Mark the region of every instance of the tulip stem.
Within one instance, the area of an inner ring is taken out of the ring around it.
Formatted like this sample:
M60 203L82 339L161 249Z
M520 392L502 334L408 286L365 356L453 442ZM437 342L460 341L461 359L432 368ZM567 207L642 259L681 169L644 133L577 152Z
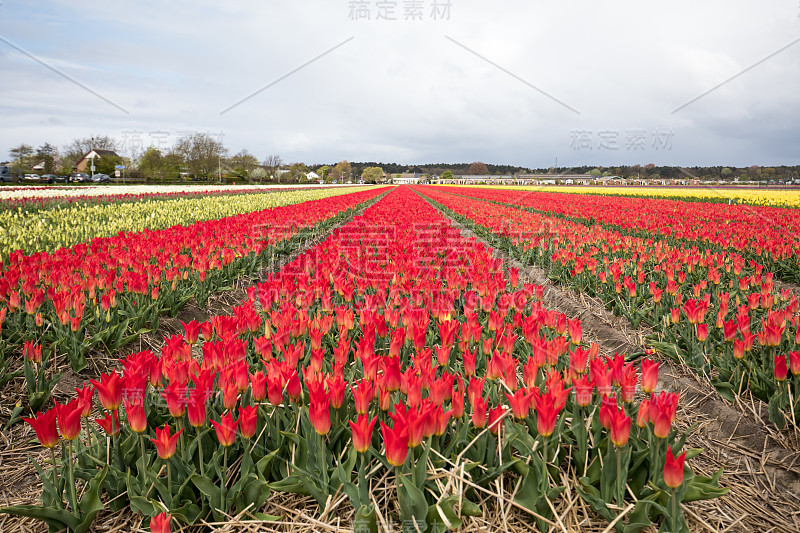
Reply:
M55 456L54 449L51 445L50 450L52 467L53 479L53 483L57 488L57 474L56 461Z
M142 433L139 433L139 438L141 450L142 468L142 476L144 476L146 472L145 453L145 447L143 435Z
M226 511L228 510L225 504L226 500L226 491L227 469L227 445L223 449L223 459L222 482L221 493L222 495L221 510Z
M198 445L198 450L201 474L204 478L205 475L204 470L204 457L202 445L201 430L200 426L197 428L197 433L196 437Z
M673 532L677 533L679 532L678 519L678 504L676 494L676 489L673 487L671 497L671 502L672 520Z
M170 499L169 505L171 506L172 492L172 491L171 468L169 459L165 459L166 465L167 466L168 484L169 499Z
M68 455L67 459L68 475L67 482L69 486L68 491L69 489L70 506L73 512L74 513L78 513L78 508L77 499L74 476L74 468L72 460L73 454L73 447L71 439L68 443Z
M547 466L548 458L548 445L549 437L543 437L543 464L542 487L542 495L546 495L548 491L549 485L549 474Z
M358 487L359 493L360 505L366 505L369 501L368 493L369 494L367 485L365 472L366 468L366 453L361 453L360 468L358 474Z
M616 468L617 502L618 507L622 507L624 498L624 489L626 484L624 479L622 481L621 462L621 452L620 448L616 448Z

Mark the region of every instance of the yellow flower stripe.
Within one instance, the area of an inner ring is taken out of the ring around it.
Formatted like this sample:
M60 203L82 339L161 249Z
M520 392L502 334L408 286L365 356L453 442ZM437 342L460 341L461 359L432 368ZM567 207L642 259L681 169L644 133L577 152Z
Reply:
M691 199L738 204L744 204L791 208L800 207L800 189L758 189L736 188L719 188L712 186L692 188L684 187L647 187L627 186L623 187L573 186L514 186L464 185L441 185L447 187L467 187L537 191L542 192L620 196L636 196L657 197L667 199Z
M26 254L41 251L53 251L61 247L70 246L96 238L112 236L122 232L141 231L145 229L162 229L177 225L189 225L201 221L218 219L260 210L361 191L369 187L352 187L340 189L320 189L178 199L148 199L136 202L87 205L56 206L52 208L33 212L25 212L21 208L0 212L0 258L7 258L11 252L20 249Z

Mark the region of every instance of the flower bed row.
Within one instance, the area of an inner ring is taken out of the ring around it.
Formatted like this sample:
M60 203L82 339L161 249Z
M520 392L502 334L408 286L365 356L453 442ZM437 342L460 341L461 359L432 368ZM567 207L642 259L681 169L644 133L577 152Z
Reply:
M107 237L124 232L161 229L177 225L189 225L201 221L218 219L269 208L299 203L311 200L345 194L364 189L360 188L325 189L254 193L250 194L228 194L221 196L202 196L170 199L142 197L136 202L64 205L58 204L49 209L28 211L21 208L0 212L0 261L7 261L10 254L18 250L26 254L42 251L51 252L61 247L74 245L100 237Z
M113 351L133 341L141 333L157 329L159 316L168 313L174 317L191 298L203 306L209 295L229 285L239 276L260 271L281 255L289 253L303 239L308 239L347 216L351 210L389 190L384 188L341 195L196 224L95 239L91 243L28 256L14 253L0 274L0 385L14 378L21 370L12 371L8 355L23 350L26 342L47 346L44 353L30 359L48 358L55 354L66 355L75 371L87 367L86 355L93 350ZM30 405L17 407L36 411L48 397L53 384L44 382L44 367L40 366L37 373L25 367Z
M422 199L402 186L269 278L230 316L216 316L207 323L186 323L184 335L167 339L159 355L143 351L124 358L122 376L112 372L94 383L105 417L89 424L93 387L81 388L79 398L30 420L44 446L63 446L62 461L49 472L39 469L45 486L41 506L5 507L4 512L47 519L52 527L86 531L105 500L112 509L130 508L151 517L153 532L248 511L258 520L272 490L311 495L323 510L335 494L345 494L353 506L355 530L378 531L374 486L388 469L395 483L400 516L385 507L379 516L402 521L405 531L441 531L460 527L467 516L483 514L481 504L495 491L493 481L504 475L514 484L514 503L528 510L541 531L555 525L551 504L565 489L561 472L576 472L579 493L608 522L629 505L634 505L615 528L635 532L655 521L671 532L687 529L680 503L724 494L717 480L694 475L686 461L700 451L682 449L685 437L674 428L678 394L655 391L659 364L646 360L637 365L621 356L600 357L597 346L582 344L580 324L542 306L542 287L519 283L517 270L505 268L486 246L465 238Z
M452 193L533 210L538 213L551 216L564 217L589 226L599 223L610 229L646 238L654 234L661 236L677 247L684 243L714 250L733 250L763 264L779 277L791 281L800 281L800 210L758 206L734 206L723 204L585 195L567 195L551 192L487 189L461 187L444 190Z
M800 208L800 188L795 186L774 188L721 185L679 186L660 187L656 186L587 186L583 185L563 186L509 186L505 185L501 187L506 190L529 191L540 191L545 190L549 192L582 195L595 195L621 197L661 199L668 199L692 202L699 202L766 206L788 208ZM490 188L497 188L497 186L482 186Z
M800 416L795 400L800 389L798 298L785 289L778 290L769 271L760 264L729 251L712 252L696 246L677 246L657 237L644 238L631 236L596 225L589 227L566 220L475 199L453 195L428 187L419 190L491 241L506 249L527 264L535 263L549 269L550 277L577 290L599 298L617 314L625 315L636 328L642 321L656 330L648 340L655 348L674 359L685 362L710 379L720 393L729 399L746 388L769 405L770 420L780 427Z

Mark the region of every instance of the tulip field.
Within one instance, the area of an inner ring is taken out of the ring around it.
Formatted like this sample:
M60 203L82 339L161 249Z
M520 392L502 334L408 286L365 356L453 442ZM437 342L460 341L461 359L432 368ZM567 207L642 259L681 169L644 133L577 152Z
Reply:
M400 186L329 189L159 194L71 201L22 199L0 206L0 406L4 450L0 454L0 531L288 531L399 532L492 531L595 532L800 531L797 508L800 360L798 211L775 207L466 187ZM595 317L605 317L629 348L612 347ZM713 426L723 415L737 422Z

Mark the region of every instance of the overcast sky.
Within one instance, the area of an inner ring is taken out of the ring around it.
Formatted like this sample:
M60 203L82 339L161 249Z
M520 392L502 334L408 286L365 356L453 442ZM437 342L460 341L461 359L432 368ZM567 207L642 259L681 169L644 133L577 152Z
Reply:
M368 0L267 0L239 2L173 0L166 2L3 0L0 4L0 161L18 143L65 145L78 136L111 135L123 143L123 153L142 144L169 146L183 134L202 131L221 138L231 154L245 148L259 158L278 153L286 162L383 161L418 163L479 161L535 167L580 165L647 164L703 165L800 164L800 4L799 0L674 2L515 0Z

